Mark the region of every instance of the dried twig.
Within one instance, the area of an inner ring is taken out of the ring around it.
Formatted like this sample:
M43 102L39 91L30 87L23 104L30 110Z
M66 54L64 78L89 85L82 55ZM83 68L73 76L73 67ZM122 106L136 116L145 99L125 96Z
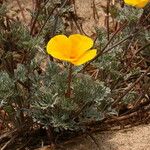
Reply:
M31 142L32 138L31 137L19 148L16 149L19 150L23 150L21 149L25 148L26 145L30 142Z
M143 79L150 71L150 67L148 67L148 68L145 72L145 73L140 76L127 90L120 96L119 95L118 99L115 100L112 104L112 106L114 106L119 102L120 102L123 97L128 93L129 93L132 88L138 83L142 80L140 79Z
M17 136L16 135L12 137L9 141L5 143L3 147L2 146L1 150L5 150L13 141L14 143L14 139L15 140Z
M99 17L95 3L95 0L92 1L93 11L93 17L95 21L98 19L99 19Z
M24 11L19 0L16 0L17 3L20 9L22 15L22 19L23 17L25 24L26 22L27 21L25 16Z
M84 66L82 70L86 69L87 67L88 65L89 67L90 63L97 59L100 55L101 56L104 51L114 39L118 33L119 33L126 27L127 23L126 21L123 25L124 26L122 26L117 30L116 30L112 36L102 50L98 53L96 57L95 57ZM118 45L116 45L117 47L122 41L121 41L117 43ZM97 37L95 40L96 42ZM129 37L128 36L128 38L129 38ZM125 41L123 41L123 42L124 42ZM115 47L115 46L114 46L114 47Z
M49 16L47 18L39 31L37 36L39 36L43 29L47 23L52 14L57 7L56 5L51 11L49 14Z
M9 138L12 134L16 133L17 129L14 130L9 132L7 132L5 133L0 136L0 141L1 141L6 138Z
M77 28L81 35L83 32L82 33L83 30L81 28L81 27L78 22L76 18L75 13L74 15L72 12L71 17L75 24Z
M134 55L133 57L146 48L150 46L150 41L149 43L140 48Z
M33 22L31 26L30 35L34 34L33 33L34 28L36 24L38 18L41 12L44 8L48 2L50 0L47 0L44 4L41 9L38 9L38 11Z
M97 140L92 134L87 132L86 134L90 137L95 144L99 150L101 150L101 149Z
M60 15L61 11L66 5L68 1L69 0L65 0L61 6L55 17L55 21L53 30L52 35L53 37L55 35L57 27L58 19Z

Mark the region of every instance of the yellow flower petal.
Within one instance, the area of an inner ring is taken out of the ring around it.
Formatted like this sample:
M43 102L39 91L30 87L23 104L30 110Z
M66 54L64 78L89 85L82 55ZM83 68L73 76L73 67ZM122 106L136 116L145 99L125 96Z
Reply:
M142 8L146 6L146 4L150 1L148 0L124 0L124 1L126 4L134 6L138 8Z
M142 8L146 6L149 0L144 0L142 1L136 5L135 6L135 7L140 8Z
M93 45L93 40L90 38L86 36L78 34L74 34L74 35L69 36L69 38L64 35L58 35L50 39L50 40L47 45L46 49L47 49L48 54L52 55L53 57L58 59L63 60L70 62L75 65L80 65L90 60L96 56L96 49L90 50L89 50Z
M69 38L70 42L71 40L72 45L71 52L71 56L72 58L76 57L80 57L82 55L93 46L93 40L90 38L86 36L78 34L73 34L75 35L70 35Z
M69 59L71 51L71 43L68 38L69 37L67 37L64 35L58 35L54 37L50 39L50 40L47 45L46 49L47 49L48 54L52 55L53 57L58 59L63 60Z
M93 50L89 50L83 54L80 58L76 60L71 62L72 63L77 66L80 65L81 65L92 59L96 56L97 50L95 49L91 49Z

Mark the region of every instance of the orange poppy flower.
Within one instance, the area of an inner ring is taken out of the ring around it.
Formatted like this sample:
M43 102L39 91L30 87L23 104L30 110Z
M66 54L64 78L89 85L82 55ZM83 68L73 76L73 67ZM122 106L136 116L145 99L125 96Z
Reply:
M134 6L138 8L142 8L146 6L149 1L150 0L124 0L124 1L126 4Z
M62 60L67 61L77 66L80 65L81 65L92 59L96 56L97 50L95 49L90 49L93 45L93 40L90 38L86 36L78 34L73 34L68 37L64 35L57 35L50 39L50 40L48 43L46 48L48 53L49 54L55 58Z

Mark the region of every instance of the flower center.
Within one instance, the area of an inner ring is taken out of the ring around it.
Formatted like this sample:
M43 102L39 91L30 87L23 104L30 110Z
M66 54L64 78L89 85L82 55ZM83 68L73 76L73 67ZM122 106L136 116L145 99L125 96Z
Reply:
M70 56L70 59L75 59L75 56Z

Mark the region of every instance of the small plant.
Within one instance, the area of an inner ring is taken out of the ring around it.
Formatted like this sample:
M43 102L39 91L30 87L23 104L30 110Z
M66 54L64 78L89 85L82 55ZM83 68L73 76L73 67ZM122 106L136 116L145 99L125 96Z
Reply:
M70 131L74 132L81 131L83 132L95 123L111 118L112 115L116 117L127 113L136 111L139 107L143 108L150 98L149 91L150 87L148 74L150 70L149 63L149 26L143 22L148 22L145 11L150 2L146 1L123 1L127 4L137 7L125 6L122 9L117 3L113 4L108 1L106 10L106 14L111 16L106 16L106 26L101 28L96 27L96 37L95 41L89 37L81 34L74 34L70 35L66 29L68 25L64 22L65 18L69 20L69 16L74 13L71 2L57 0L55 1L37 1L34 10L30 12L31 19L29 24L17 18L10 17L7 13L6 1L0 4L0 124L2 128L6 128L10 130L10 134L14 134L15 138L27 136L31 136L31 133L37 129L44 128L47 132L50 144L55 143L55 136L65 131ZM140 21L143 14L145 16L145 20ZM4 141L0 138L0 144ZM137 9L143 7L144 9Z

